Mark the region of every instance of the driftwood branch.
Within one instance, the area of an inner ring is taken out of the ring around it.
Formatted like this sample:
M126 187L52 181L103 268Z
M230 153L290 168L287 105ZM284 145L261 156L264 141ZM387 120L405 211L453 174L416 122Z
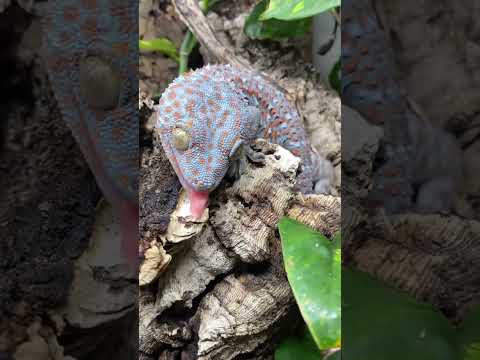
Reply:
M199 41L207 50L211 54L220 62L229 63L243 69L252 69L249 64L235 55L232 49L230 49L223 45L215 36L205 16L199 6L197 1L193 0L173 0L173 3L181 19L189 28Z

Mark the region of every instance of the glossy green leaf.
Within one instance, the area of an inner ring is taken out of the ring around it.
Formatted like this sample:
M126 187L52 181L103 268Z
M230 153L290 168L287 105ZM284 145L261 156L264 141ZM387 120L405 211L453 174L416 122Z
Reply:
M310 29L311 23L311 18L299 19L300 20L287 21L275 19L271 19L263 21L259 19L259 17L267 7L268 0L263 0L256 5L254 9L245 22L244 31L249 38L261 40L266 39L281 39L291 37L295 37L303 35Z
M319 233L300 223L288 218L282 218L279 223L279 229L281 238L285 269L296 300L303 317L315 341L321 350L340 346L341 337L341 250L335 244Z
M480 360L480 307L478 306L465 315L465 318L459 329L459 341L461 344L464 353L463 360Z
M343 336L342 359L347 360L365 359L374 360L459 360L460 348L456 340L455 331L445 317L431 306L419 303L408 296L390 288L366 274L343 268L342 273L342 320Z
M305 333L300 337L290 337L283 341L280 345L275 352L275 360L317 360L322 359L322 355L313 339L307 329L305 329Z
M165 38L158 38L150 40L139 40L139 46L140 50L147 51L158 51L168 56L178 62L179 58L175 45L169 40Z
M315 15L334 8L340 6L340 0L270 0L268 7L264 13L260 17L261 20L265 20L273 18L283 20L291 20L304 18L313 16Z

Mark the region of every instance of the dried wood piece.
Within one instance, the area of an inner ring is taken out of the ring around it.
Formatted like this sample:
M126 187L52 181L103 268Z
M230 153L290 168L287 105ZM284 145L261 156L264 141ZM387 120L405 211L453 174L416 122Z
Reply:
M247 275L237 277L230 275L215 287L202 301L195 317L199 320L198 338L198 360L221 359L232 359L242 354L254 352L256 348L269 341L272 336L272 329L280 328L279 323L286 318L294 301L289 285L285 278L274 273L268 272L259 276Z
M177 12L182 20L195 35L199 41L207 50L211 54L220 62L225 62L247 70L251 68L246 62L235 55L232 50L225 47L215 36L202 11L199 6L197 1L193 0L172 0Z
M283 327L292 325L284 318L289 314L295 314L292 321L300 321L283 267L280 242L276 226L280 217L288 214L333 234L340 226L340 202L338 197L313 195L300 199L293 190L299 165L299 159L278 145L274 145L259 139L252 147L265 157L262 163L246 161L241 177L226 189L218 188L210 206L210 216L202 231L187 241L172 245L172 260L166 271L159 276L157 293L153 295L151 288L145 287L141 294L140 318L141 350L145 355L164 354L170 347L181 348L197 359L230 359L248 353L251 358L261 357L272 352L272 340ZM194 349L189 348L194 338ZM152 233L152 237L163 237Z

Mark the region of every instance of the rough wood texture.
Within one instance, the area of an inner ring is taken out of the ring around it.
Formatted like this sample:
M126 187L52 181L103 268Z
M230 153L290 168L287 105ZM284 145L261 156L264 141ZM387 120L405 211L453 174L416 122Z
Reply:
M238 67L251 70L252 69L250 65L242 59L235 55L232 50L226 47L216 38L205 16L199 6L198 2L194 0L173 0L173 3L181 19L195 35L198 40L206 49L208 53L214 57L217 61L222 62L229 63Z
M469 308L480 300L480 292L478 285L480 278L480 224L477 220L467 219L453 214L447 215L425 215L409 214L393 216L386 216L381 213L371 213L360 200L370 185L373 160L379 145L378 128L367 123L349 110L343 113L351 117L343 116L344 124L351 121L362 127L361 136L356 138L357 143L346 146L348 156L344 157L342 184L343 189L342 198L342 251L343 261L348 265L369 273L400 289L404 290L418 299L428 302L442 310L454 321L459 321Z
M302 197L292 191L300 160L280 147L258 140L254 148L265 155L265 165L247 162L243 173L239 180L218 190L221 196L213 197L210 206L210 217L198 234L180 243L175 244L173 249L163 234L150 232L151 236L165 241L164 246L172 250L172 260L157 282L142 288L140 312L140 352L150 358L166 355L171 347L178 349L190 359L232 359L242 355L249 359L264 358L271 353L278 335L292 329L292 324L301 321L283 269L280 242L276 229L276 225L280 217L287 214L330 234L338 230L340 223L340 202L338 197L314 195ZM152 174L163 170L151 169Z

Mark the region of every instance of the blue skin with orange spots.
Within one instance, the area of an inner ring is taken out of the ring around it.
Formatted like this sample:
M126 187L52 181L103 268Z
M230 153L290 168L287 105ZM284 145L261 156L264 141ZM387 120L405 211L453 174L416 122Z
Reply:
M304 193L312 193L314 182L318 179L317 155L309 144L306 133L296 109L286 98L284 94L257 73L239 69L230 65L210 65L179 77L163 92L157 110L158 117L157 125L164 150L185 189L189 192L207 194L217 187L227 172L233 155L242 143L248 143L258 138L263 138L280 145L302 159L303 171L299 176L296 188ZM188 149L177 149L174 143L174 132L180 128L188 139Z
M71 130L97 180L98 184L106 198L120 215L122 231L122 245L125 253L133 262L136 257L138 236L138 177L139 157L138 134L139 127L138 116L138 2L127 0L112 1L104 0L63 0L48 2L48 8L43 19L43 43L45 59L50 81L64 120ZM107 97L104 93L90 89L90 97L86 96L81 87L81 77L80 64L87 58L101 59L119 77L118 96L109 108L99 108L88 101Z

